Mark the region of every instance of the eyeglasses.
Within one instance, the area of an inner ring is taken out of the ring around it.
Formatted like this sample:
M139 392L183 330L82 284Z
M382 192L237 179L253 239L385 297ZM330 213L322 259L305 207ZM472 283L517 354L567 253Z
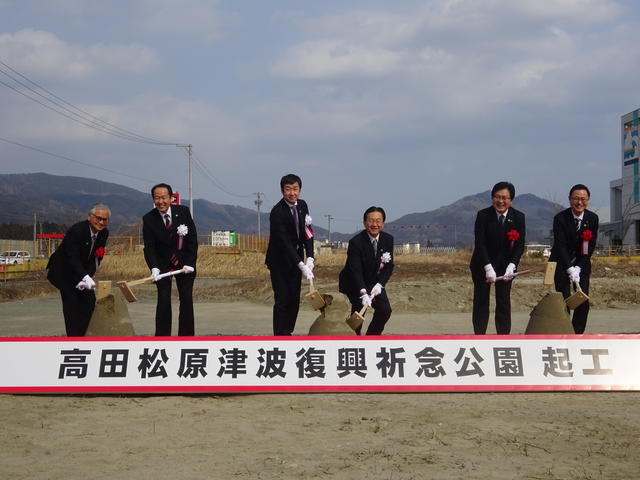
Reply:
M109 222L109 218L107 217L103 217L93 214L92 215L98 222L103 223L107 223Z
M508 196L500 195L493 195L493 198L497 200L506 201L506 200L510 200L512 199Z
M153 197L154 201L165 201L170 199L171 197L166 195L164 196L155 196Z
M366 219L366 224L373 225L382 225L384 222L384 220L380 219L368 219L367 221Z
M570 200L573 202L579 203L577 202L587 203L589 199L588 197L570 197Z

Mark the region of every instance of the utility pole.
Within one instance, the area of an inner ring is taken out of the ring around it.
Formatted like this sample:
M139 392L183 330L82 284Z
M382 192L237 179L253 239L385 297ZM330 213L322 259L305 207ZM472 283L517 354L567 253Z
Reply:
M34 215L33 236L33 259L37 258L39 251L38 253L37 242L37 228L36 230L37 224L37 215L34 211Z
M186 148L188 155L188 181L189 203L189 210L190 208L192 218L194 217L193 206L192 181L192 144L186 144L188 145L180 144L176 144L177 147L182 148Z
M334 217L333 218L331 214L326 214L323 216L327 217L328 221L328 242L330 246L332 245L331 242L331 221Z
M261 205L263 202L261 198L261 195L265 195L261 192L257 192L252 194L257 196L257 198L254 202L257 208L257 234L259 238L261 235L261 228L260 209Z
M188 172L189 176L188 180L189 198L189 208L191 213L192 219L194 215L193 209L193 205L192 182L192 144L187 144L188 152Z

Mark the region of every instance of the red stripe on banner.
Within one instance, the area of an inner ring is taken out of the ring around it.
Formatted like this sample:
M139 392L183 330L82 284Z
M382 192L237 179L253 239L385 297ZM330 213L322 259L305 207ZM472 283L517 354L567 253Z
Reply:
M381 392L419 393L424 392L490 392L561 391L640 391L640 384L636 385L481 385L471 386L449 385L421 385L399 386L377 385L359 386L247 386L228 387L208 386L198 386L188 387L176 386L158 387L154 386L146 387L142 386L134 387L101 387L97 386L77 387L0 387L0 393L169 393L173 394L213 392L220 393L264 393L269 392L278 393L313 392L366 392L370 393Z

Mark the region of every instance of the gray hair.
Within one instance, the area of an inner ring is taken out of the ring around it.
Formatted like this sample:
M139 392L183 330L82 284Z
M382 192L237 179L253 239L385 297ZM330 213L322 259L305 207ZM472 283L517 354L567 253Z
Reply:
M98 203L93 205L90 209L88 213L88 215L95 215L96 210L106 210L108 213L109 217L111 216L111 212L108 206L104 204L100 203Z

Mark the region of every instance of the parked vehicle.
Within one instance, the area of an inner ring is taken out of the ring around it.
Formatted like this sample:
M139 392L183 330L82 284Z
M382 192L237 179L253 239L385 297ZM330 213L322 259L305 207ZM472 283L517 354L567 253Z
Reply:
M0 254L0 264L9 265L14 265L21 264L31 261L31 256L29 252L16 250L12 250L10 251L6 251Z

